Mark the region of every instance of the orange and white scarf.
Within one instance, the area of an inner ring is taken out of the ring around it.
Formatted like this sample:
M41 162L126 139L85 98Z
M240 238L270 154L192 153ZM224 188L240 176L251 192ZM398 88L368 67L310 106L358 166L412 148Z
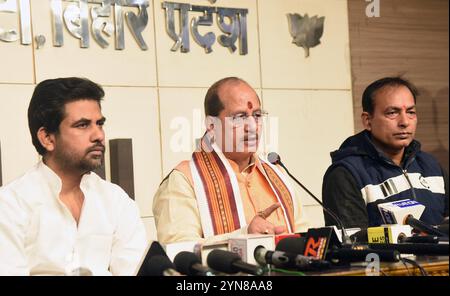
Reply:
M196 196L202 224L204 237L208 237L231 232L246 226L246 221L239 187L236 176L231 166L226 158L214 142L212 144L207 133L201 140L199 149L192 154L190 165ZM278 168L262 158L258 156L260 163L257 167L261 172L269 184L283 211L283 216L287 226L288 232L291 233L295 230L295 218L294 209L296 209L294 194L292 189L287 181L285 176Z

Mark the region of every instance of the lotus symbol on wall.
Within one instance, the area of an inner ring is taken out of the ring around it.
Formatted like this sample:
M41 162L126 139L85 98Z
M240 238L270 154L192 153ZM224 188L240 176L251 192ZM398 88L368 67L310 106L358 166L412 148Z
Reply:
M302 16L296 13L294 14L287 14L289 25L289 29L290 33L293 38L292 44L294 43L305 50L305 57L309 57L309 49L316 46L320 44L320 39L322 36L324 28L324 23L325 17L320 17L316 16L310 17L306 14Z

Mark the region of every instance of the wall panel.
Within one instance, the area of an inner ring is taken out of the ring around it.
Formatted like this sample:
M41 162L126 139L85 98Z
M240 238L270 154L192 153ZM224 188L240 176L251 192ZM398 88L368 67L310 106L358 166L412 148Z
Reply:
M153 195L161 179L161 161L160 152L159 121L157 95L156 89L150 88L110 87L105 88L106 96L102 104L103 108L102 111L107 120L105 124L105 131L107 139L127 138L131 138L133 143L133 163L135 194L135 199L140 209L142 216L151 216ZM109 161L105 163L107 174L107 179L110 180ZM105 156L109 160L109 149Z
M22 175L34 165L38 159L38 154L32 144L31 138L28 126L27 115L28 106L31 96L33 90L33 86L29 85L0 84L0 98L1 102L0 115L1 124L0 125L0 136L2 160L2 171L3 185Z
M53 47L50 1L38 0L31 2L33 36L43 35L47 42L38 49L33 37L33 46L25 46L17 42L10 43L0 42L0 55L3 59L0 68L0 132L3 184L21 175L39 159L30 140L26 119L26 110L35 85L44 79L67 76L83 76L103 85L106 93L102 111L107 118L105 128L107 140L122 138L133 140L133 165L135 197L150 238L156 239L152 214L153 197L161 180L179 161L190 158L195 141L204 131L203 101L207 88L214 82L226 76L237 76L246 80L256 89L262 100L263 106L279 124L275 129L266 129L266 136L261 145L262 152L278 151L292 172L320 198L322 174L330 163L329 152L336 149L342 140L353 132L353 120L350 70L347 1L343 0L247 0L219 0L214 4L207 0L180 0L176 2L213 7L248 8L247 20L248 54L239 55L240 43L236 42L237 50L233 53L216 41L209 54L195 41L189 28L190 52L171 51L174 42L169 36L165 25L166 17L161 0L150 0L148 10L148 23L142 33L149 50L142 51L133 38L129 27L125 24L125 50L114 50L115 35L104 36L110 45L103 50L92 38L90 31L90 48L80 48L80 40L70 35L67 29L63 28L64 46ZM325 26L320 45L311 49L309 58L305 58L304 50L292 43L286 13L294 13L325 16ZM314 202L305 193L303 199L313 226L323 225L323 217ZM17 14L0 13L0 27L15 27L18 19ZM218 27L217 14L213 15L212 26L199 26L199 33L215 32L216 37L224 33ZM187 146L175 149L173 145L181 136L189 140ZM108 148L105 165L106 180L111 180ZM189 11L189 26L192 18L202 16L200 12ZM179 14L175 15L176 33L179 33ZM279 139L277 148L272 145L271 137ZM137 13L137 8L128 7L125 11ZM78 2L62 1L64 7ZM183 121L188 127L181 127ZM114 21L111 15L107 20Z
M351 89L348 39L347 6L346 1L324 0L319 1L311 0L292 0L272 1L258 0L260 34L262 83L264 88L325 89ZM307 13L310 18L325 16L322 38L320 38L320 44L310 49L309 57L305 57L305 50L293 43L293 39L289 31L288 14L297 13L303 15Z
M278 145L271 139L272 145L267 144L267 149L278 152L291 173L305 186L319 198L321 198L321 190L322 178L327 168L331 163L330 152L338 149L341 142L353 132L353 125L351 95L350 91L330 91L326 90L318 91L286 90L263 90L264 102L265 109L269 111L270 117L278 120ZM305 194L304 203L313 205L317 203Z
M362 111L361 100L362 93L367 85L379 78L386 76L401 75L415 84L421 93L417 101L418 120L417 139L421 141L424 150L433 154L448 171L449 157L449 135L448 131L449 113L449 61L448 38L449 2L444 0L399 0L381 1L379 18L367 18L364 13L366 4L362 1L354 0L349 0L349 21L352 59L354 114L355 132L362 129L360 115Z

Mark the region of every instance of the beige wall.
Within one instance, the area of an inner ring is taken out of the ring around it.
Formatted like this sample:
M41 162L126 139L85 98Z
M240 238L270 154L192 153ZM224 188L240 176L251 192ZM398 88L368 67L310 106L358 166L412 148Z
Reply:
M141 51L125 26L125 51L114 50L114 39L109 37L111 45L104 50L91 39L90 49L80 49L78 40L64 30L65 45L59 48L52 45L49 1L37 0L32 2L33 35L46 35L47 41L43 48L22 45L18 42L8 43L0 42L0 135L3 176L3 183L10 181L26 171L38 158L31 143L26 120L26 109L35 84L45 79L63 76L85 76L105 86L106 97L103 103L103 111L108 120L105 128L108 138L133 138L135 196L148 231L149 238L156 239L151 209L153 196L161 179L180 161L189 157L194 139L202 134L203 100L207 88L215 81L226 76L238 76L248 81L260 94L264 107L279 125L269 133L280 141L275 148L271 140L261 148L269 151L278 150L289 169L320 198L323 172L330 163L329 152L337 148L341 141L353 132L353 121L347 12L347 1L343 0L218 0L214 6L244 8L249 10L247 22L248 38L248 55L233 53L215 42L212 53L208 54L191 38L191 53L171 52L172 42L165 30L165 17L160 0L150 1L149 22L143 34L149 47L148 51ZM305 58L303 49L293 44L288 28L287 13L295 13L325 16L325 29L319 46L310 50L310 57ZM303 198L312 226L324 225L322 211L305 192ZM0 27L17 27L17 18L0 11ZM182 135L188 135L187 149L172 149ZM219 36L220 32L215 21L213 27L202 27L202 34L212 30ZM180 1L179 2L210 6L210 2L205 0ZM109 163L105 163L109 179Z
M449 128L448 124L449 116L449 25L449 0L392 0L380 2L380 17L368 18L362 12L367 4L358 0L349 0L349 14L353 83L355 133L362 129L360 115L362 111L361 96L366 86L377 79L386 76L401 75L410 80L416 85L420 93L417 100L418 120L417 138L421 143L424 150L433 154L448 171L449 167Z

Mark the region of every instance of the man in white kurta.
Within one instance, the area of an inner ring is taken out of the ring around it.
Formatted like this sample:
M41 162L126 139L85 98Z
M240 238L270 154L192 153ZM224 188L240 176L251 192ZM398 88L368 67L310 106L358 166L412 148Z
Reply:
M101 165L105 148L105 134L103 130L105 119L101 112L100 100L104 95L102 88L88 79L72 78L47 79L36 86L28 111L28 120L33 144L43 159L23 176L0 188L0 275L135 275L147 245L145 231L136 203L118 186L103 180L92 171Z
M80 185L85 197L78 227L70 212L58 198L61 187L61 179L41 161L23 176L17 179L0 190L0 275L7 275L59 275L70 274L79 267L86 268L96 275L133 275L139 263L145 244L145 232L136 205L119 186L106 182L94 173L84 174Z

